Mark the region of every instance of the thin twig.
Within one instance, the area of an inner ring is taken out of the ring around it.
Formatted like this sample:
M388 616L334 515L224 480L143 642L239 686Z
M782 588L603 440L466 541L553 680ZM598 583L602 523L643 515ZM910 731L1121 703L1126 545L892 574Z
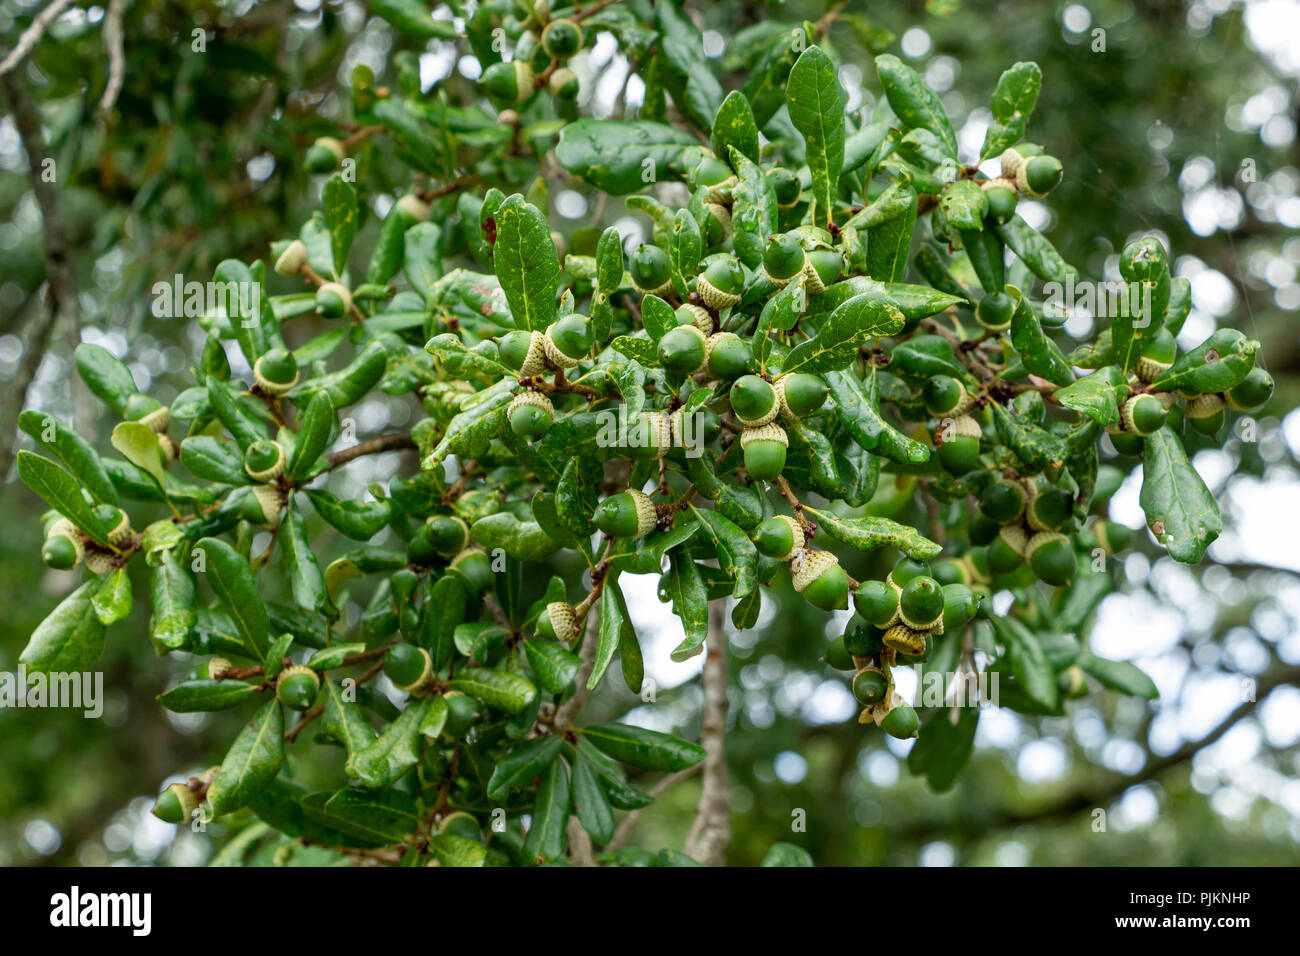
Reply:
M103 38L109 61L109 76L97 110L105 123L117 100L123 84L125 69L122 22L127 0L111 0L104 22Z
M339 467L359 457L391 450L404 450L417 448L415 443L408 434L390 434L379 436L325 456L331 470Z
M53 0L50 5L36 15L27 29L23 32L14 48L0 63L0 76L5 76L15 69L34 47L50 24L72 5L75 0Z

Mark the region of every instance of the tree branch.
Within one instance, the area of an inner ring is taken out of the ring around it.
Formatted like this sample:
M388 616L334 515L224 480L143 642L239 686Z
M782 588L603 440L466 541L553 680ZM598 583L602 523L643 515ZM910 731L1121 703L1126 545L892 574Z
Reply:
M553 724L557 731L564 731L571 727L578 714L590 695L587 683L593 669L598 642L599 618L599 609L594 609L586 618L583 641L579 651L581 665L575 681L576 687L574 695L562 704L556 712Z
M47 28L73 4L74 0L54 0L46 8L36 15L27 29L23 32L14 48L0 63L0 76L6 76L19 65L35 46Z
M325 456L331 470L339 467L359 457L391 450L404 450L417 448L415 442L406 434L391 434L379 436Z
M725 862L725 854L731 838L729 814L729 793L725 746L728 676L725 625L725 600L715 600L709 605L707 651L702 677L704 696L701 742L707 752L703 765L703 786L694 821L685 844L685 853L705 865L718 867Z

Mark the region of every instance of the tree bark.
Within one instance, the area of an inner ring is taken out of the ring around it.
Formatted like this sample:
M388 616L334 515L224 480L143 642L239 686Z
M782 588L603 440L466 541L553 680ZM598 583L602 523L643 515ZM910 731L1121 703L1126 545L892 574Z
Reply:
M723 866L731 837L729 814L729 788L725 746L725 738L728 707L728 672L725 625L725 600L715 600L710 604L707 652L702 677L704 696L701 742L707 752L703 767L702 790L695 817L685 845L685 852L702 864L709 866Z

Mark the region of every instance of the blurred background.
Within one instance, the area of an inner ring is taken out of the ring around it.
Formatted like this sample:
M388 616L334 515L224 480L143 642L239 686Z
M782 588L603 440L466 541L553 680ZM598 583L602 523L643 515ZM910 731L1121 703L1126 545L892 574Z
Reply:
M1137 500L1142 468L1131 458L1111 462L1131 472L1109 515L1140 532L1118 560L1121 585L1095 613L1089 641L1098 655L1137 662L1162 691L1154 705L1099 690L1054 720L983 711L971 765L952 791L938 796L905 769L907 744L859 727L846 679L817 660L844 623L774 591L755 630L732 636L732 708L727 743L732 776L732 864L755 864L776 839L805 846L819 865L1294 864L1300 839L1300 413L1300 149L1300 3L1290 0L909 2L843 4L829 31L851 107L869 107L879 94L871 54L890 50L915 66L946 102L967 159L978 153L997 76L1016 59L1037 60L1045 85L1027 135L1063 160L1067 176L1046 205L1022 204L1022 213L1091 278L1118 279L1117 251L1135 235L1158 234L1194 290L1184 345L1228 324L1258 339L1278 391L1248 429L1193 458L1224 510L1226 529L1201 567L1178 566L1148 541ZM78 340L100 343L128 362L139 384L166 404L185 386L200 335L187 321L150 316L150 286L177 273L204 280L222 258L262 259L317 206L322 181L299 168L306 146L347 120L347 79L358 62L371 66L380 84L414 76L425 91L470 103L481 67L465 42L399 38L359 2L166 0L72 4L0 90L0 439L0 671L12 671L32 629L74 584L74 575L49 572L39 560L41 503L12 474L16 413L28 405L53 411L107 448L97 406L75 382L69 355ZM133 618L112 628L102 663L106 703L100 720L70 710L0 710L0 864L206 864L231 837L223 827L178 832L147 813L160 787L220 760L241 716L168 714L152 699L187 669L184 661L158 661L148 643L141 579ZM700 662L669 663L678 628L655 596L655 577L623 578L657 700L643 703L612 677L588 705L591 716L698 735ZM824 3L689 2L726 89L738 86L748 25L822 17ZM23 131L36 129L53 164L77 307L60 322L48 321L46 229L29 178ZM584 116L634 116L645 84L609 35L576 60ZM601 202L557 170L550 183L552 226L564 233L614 222L633 245L651 224L618 201ZM639 819L631 844L680 846L699 792L696 778L679 783ZM404 166L380 146L360 174L380 215L409 179ZM104 20L120 16L125 40L124 81L109 119L96 111L109 75ZM380 395L355 410L361 434L408 426L418 409ZM415 457L396 453L354 462L346 479L357 487L416 469ZM9 51L42 4L0 0L0 55ZM1066 332L1086 337L1093 320L1077 314ZM461 9L434 4L435 17L453 20ZM206 30L206 50L193 50L194 28ZM374 242L375 216L357 245Z

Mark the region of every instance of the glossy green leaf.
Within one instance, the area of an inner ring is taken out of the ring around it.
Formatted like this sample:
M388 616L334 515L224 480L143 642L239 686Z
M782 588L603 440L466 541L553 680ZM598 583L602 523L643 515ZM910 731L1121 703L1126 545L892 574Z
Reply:
M980 156L981 160L996 156L1023 139L1027 121L1035 106L1042 82L1042 73L1037 64L1031 61L1016 62L1001 75L991 101L993 120L987 129Z
M954 162L958 156L956 137L950 120L936 94L926 85L916 71L891 54L883 54L875 58L877 73L882 87L894 112L909 129L925 129L935 135L943 152Z
M177 713L203 712L227 710L260 693L256 685L237 680L215 680L201 679L181 682L155 698L167 709Z
M868 516L862 517L840 517L830 512L805 506L804 513L812 518L819 527L832 537L861 551L867 552L883 546L892 546L914 560L924 560L937 556L942 550L942 546L921 534L913 528L883 517Z
M60 672L69 673L88 670L99 658L103 650L104 628L92 605L92 600L99 587L99 581L91 580L82 585L66 597L41 623L34 632L19 657L19 661L32 671L44 673Z
M224 758L219 771L209 787L206 798L214 817L219 817L244 807L272 782L284 762L284 721L280 704L275 700L271 700L262 706L250 722L245 725Z
M814 222L825 225L831 221L844 155L845 132L844 128L845 96L832 61L820 47L814 45L803 50L790 73L786 89L787 105L791 121L805 141L807 161L812 177Z
M617 761L645 770L661 772L674 772L686 769L702 761L708 755L703 747L671 735L625 724L605 723L582 728L580 732L583 738Z
M1179 436L1167 425L1145 439L1143 478L1139 501L1153 534L1175 560L1191 564L1198 563L1222 531L1222 521L1216 501L1189 460Z
M207 537L196 542L195 550L203 555L205 577L235 624L249 656L264 661L267 653L269 626L267 612L248 561L227 543L219 539Z
M1126 661L1113 661L1097 657L1086 650L1079 655L1078 663L1081 668L1105 686L1127 695L1152 700L1159 699L1159 691L1152 679L1134 664Z
M92 609L103 625L109 626L129 616L132 606L132 598L130 581L125 568L116 568L104 578L92 600Z
M20 479L33 491L70 520L93 540L103 546L108 547L108 529L94 516L92 504L88 501L79 484L63 468L46 458L25 450L17 452L17 466Z
M566 827L572 804L570 783L567 768L563 761L557 759L543 772L542 781L533 804L530 827L522 849L528 856L547 861L553 860L563 855L566 839Z
M1102 427L1119 422L1119 410L1129 391L1129 387L1122 373L1112 364L1076 380L1071 384L1052 393L1053 400L1061 406L1082 412Z
M462 670L447 684L451 689L460 691L490 706L509 714L517 714L530 704L536 695L537 689L530 681L516 674L483 667Z
M119 501L118 492L109 477L99 456L89 442L67 425L50 415L36 409L27 409L19 415L19 426L32 438L41 450L52 456L82 484L97 501L117 505Z
M348 761L349 772L367 788L374 789L388 786L416 764L420 755L420 729L429 705L428 698L410 701L399 717L386 726L380 735Z
M291 481L299 482L311 475L318 460L329 444L330 438L337 427L337 417L328 391L319 391L311 397L299 420L297 437L292 453L288 458L286 473Z
M863 294L852 298L838 306L824 322L813 338L802 342L793 349L784 361L782 372L824 373L843 369L855 359L860 348L871 340L898 332L904 326L904 317L896 307L872 294Z

